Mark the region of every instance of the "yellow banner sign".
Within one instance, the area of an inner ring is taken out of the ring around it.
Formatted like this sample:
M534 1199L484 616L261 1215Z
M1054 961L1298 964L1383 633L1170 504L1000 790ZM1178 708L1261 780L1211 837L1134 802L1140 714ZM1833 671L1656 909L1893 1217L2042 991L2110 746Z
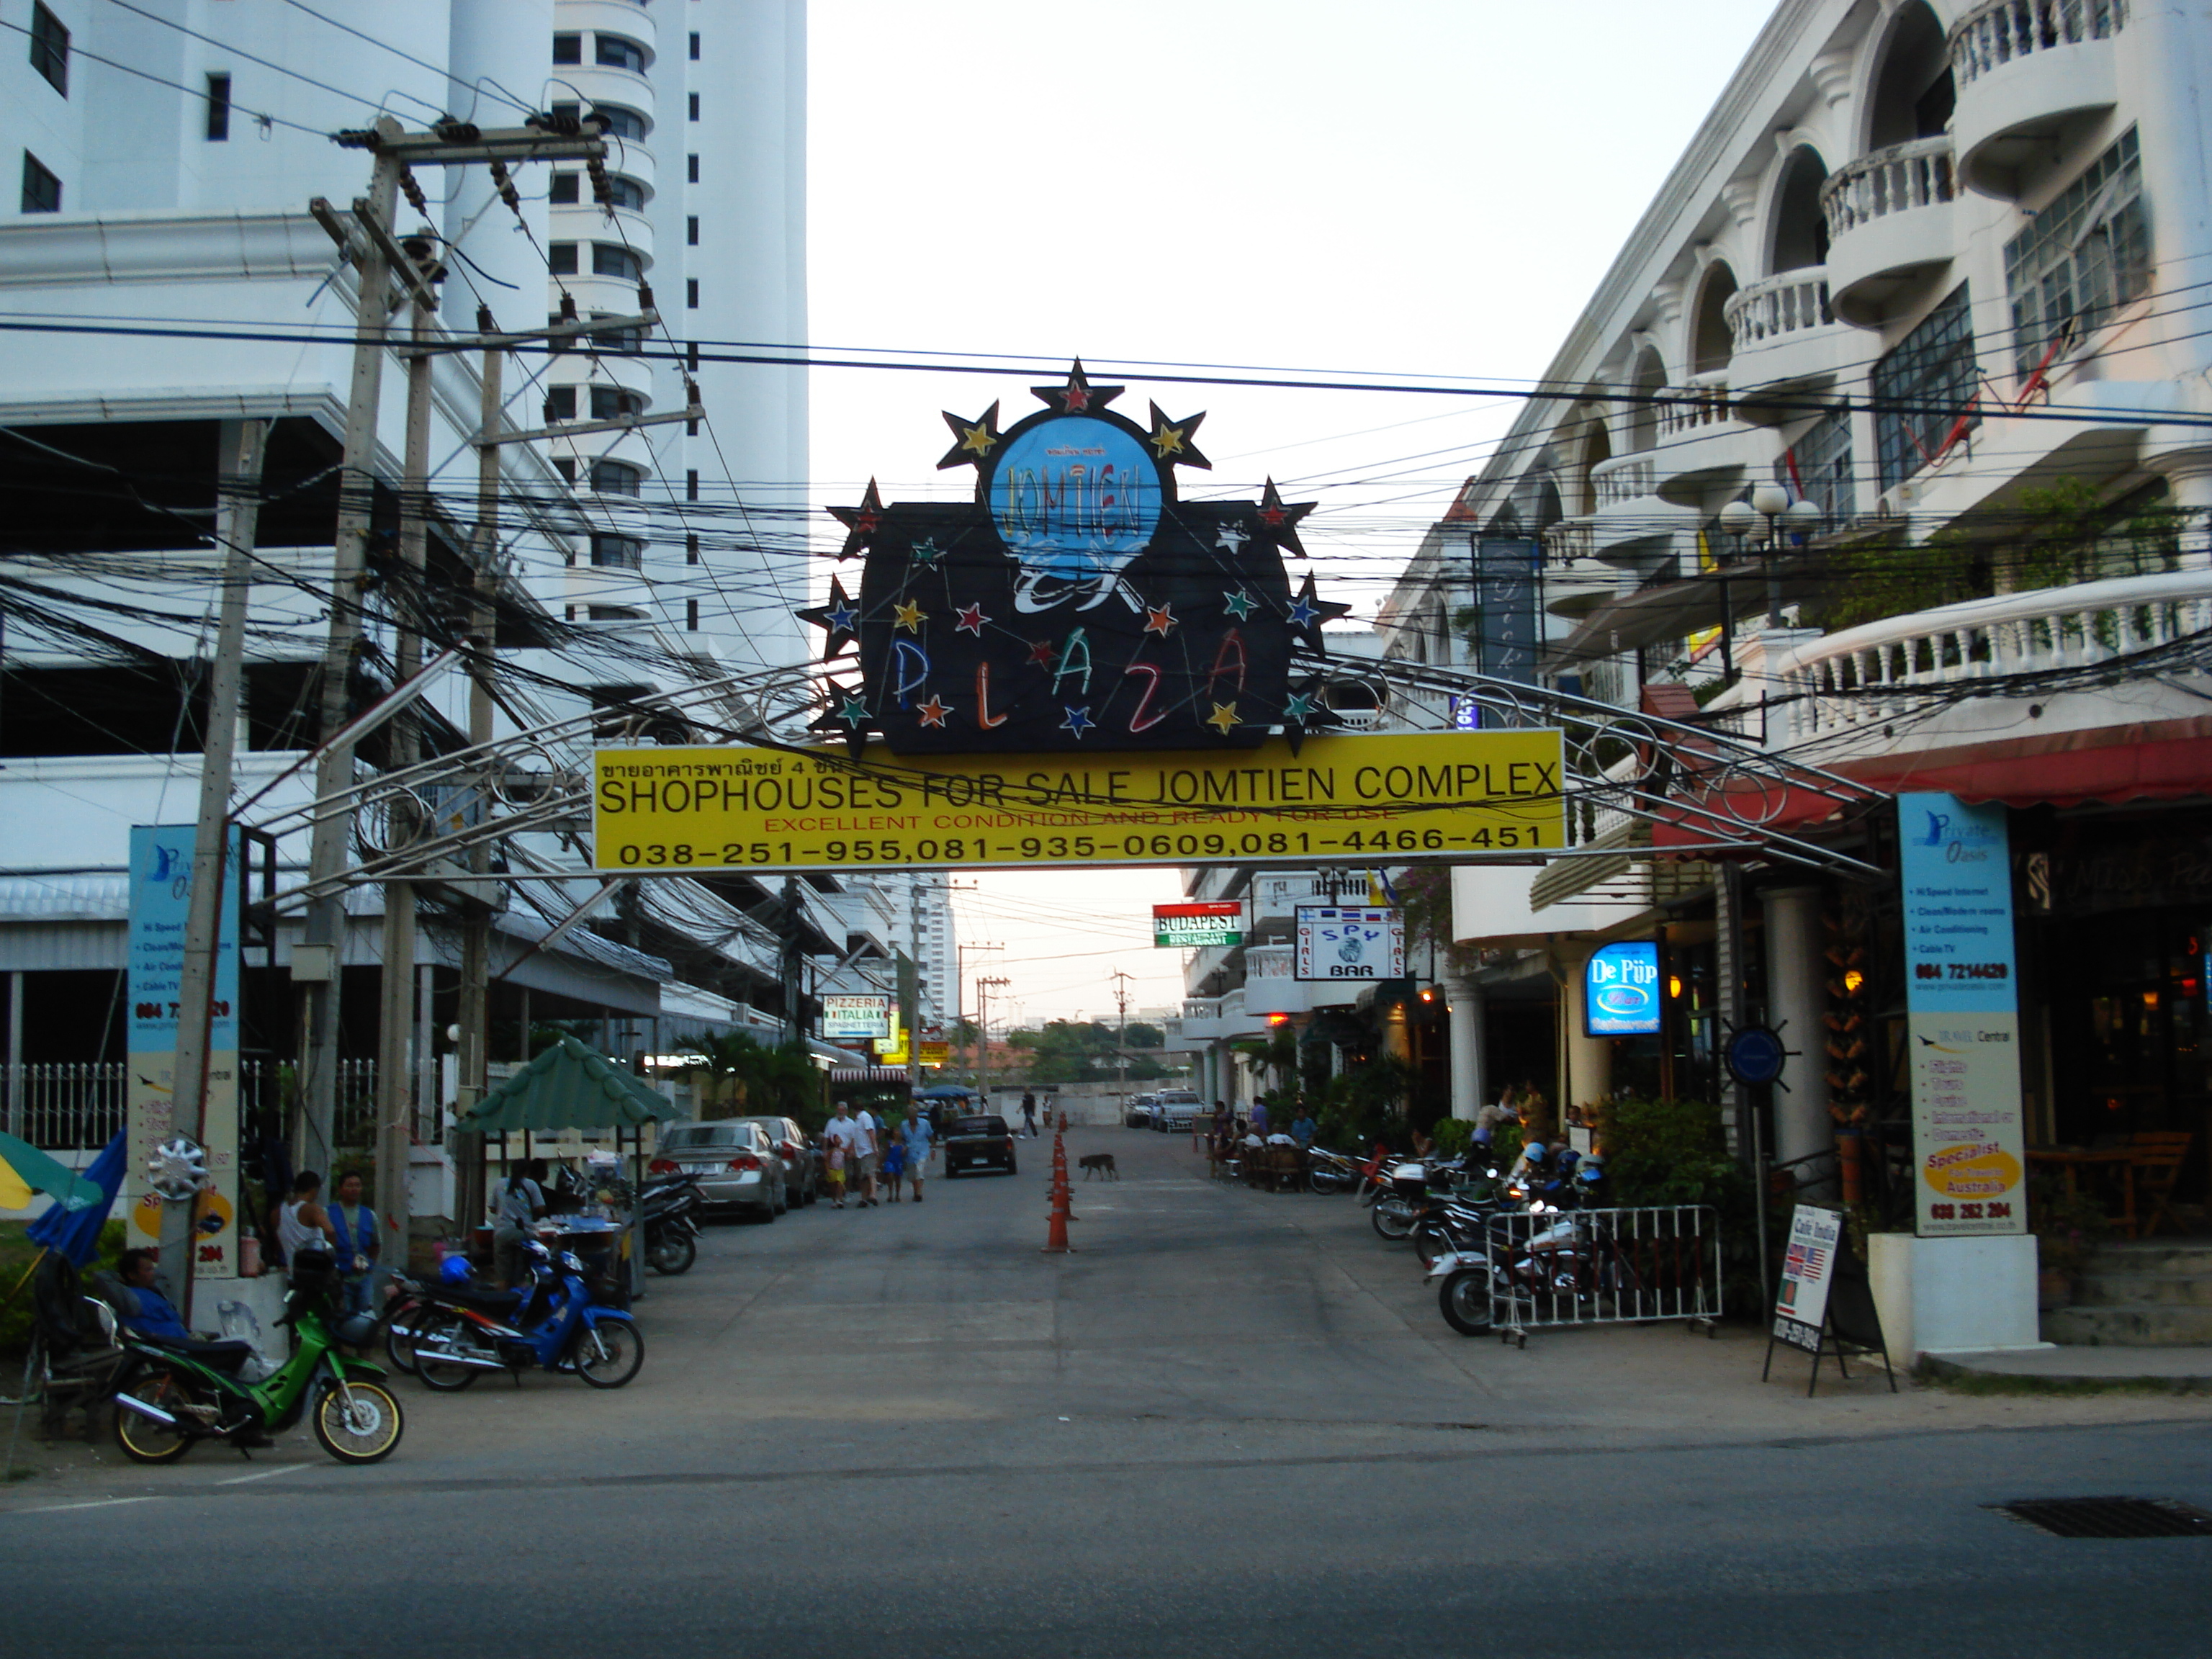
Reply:
M1467 858L1556 849L1565 843L1561 733L1534 730L1313 738L1295 754L1279 738L1255 750L1018 756L925 756L852 761L843 750L786 750L743 746L608 748L596 751L593 800L595 868L610 874L751 870L1208 864L1291 858L1304 862Z

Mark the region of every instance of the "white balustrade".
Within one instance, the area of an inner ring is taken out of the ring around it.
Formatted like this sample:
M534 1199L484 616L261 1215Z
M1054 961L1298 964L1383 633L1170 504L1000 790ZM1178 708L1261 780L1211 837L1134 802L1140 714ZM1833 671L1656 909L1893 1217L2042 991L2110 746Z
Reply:
M1729 422L1732 417L1724 375L1710 374L1695 379L1689 386L1666 389L1661 395L1670 400L1659 405L1659 428L1662 438L1680 438Z
M1948 46L1956 82L1962 87L2004 64L2047 50L2109 38L2121 31L2126 21L2126 0L1990 0L1969 12L1952 28Z
M1647 453L1612 459L1592 468L1591 477L1600 509L1614 507L1656 494L1657 470L1656 459Z
M1247 980L1288 980L1294 976L1295 947L1291 945L1249 946L1245 954Z
M1549 565L1566 565L1591 557L1594 551L1594 530L1589 520L1583 518L1564 520L1542 532L1540 536L1546 562Z
M1808 267L1773 276L1741 289L1724 302L1723 315L1732 334L1734 350L1740 354L1808 330L1828 326L1833 323L1825 267Z
M1946 135L1893 146L1872 153L1839 167L1823 187L1820 200L1832 242L1859 227L1895 215L1949 203L1955 196L1952 140Z

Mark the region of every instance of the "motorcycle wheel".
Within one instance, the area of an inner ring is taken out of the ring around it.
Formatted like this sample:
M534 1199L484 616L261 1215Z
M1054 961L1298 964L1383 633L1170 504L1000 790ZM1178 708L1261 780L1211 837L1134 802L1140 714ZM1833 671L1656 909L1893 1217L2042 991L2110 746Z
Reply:
M120 1407L115 1410L115 1437L119 1448L131 1461L150 1464L167 1463L180 1458L191 1449L194 1437ZM180 1403L190 1398L188 1390L173 1372L161 1371L141 1376L120 1392L173 1413Z
M436 1352L441 1346L454 1345L475 1356L493 1357L471 1336L464 1321L450 1316L422 1324L414 1350L416 1379L433 1391L458 1392L472 1385L483 1372L483 1368L440 1360Z
M1432 1221L1423 1221L1416 1225L1412 1235L1414 1249L1425 1273L1433 1267L1437 1260L1455 1247L1441 1224Z
M1415 1219L1412 1205L1405 1199L1393 1195L1378 1200L1370 1211L1370 1224L1376 1234L1389 1243L1406 1241L1413 1230Z
M1348 1179L1341 1171L1316 1166L1308 1170L1307 1183L1310 1192L1319 1195L1335 1195L1344 1191Z
M1492 1329L1491 1272L1487 1266L1465 1268L1449 1275L1441 1285L1438 1297L1440 1310L1446 1322L1459 1334L1468 1336L1487 1335Z
M398 1401L380 1384L365 1380L353 1380L343 1389L333 1384L325 1387L315 1400L311 1419L315 1437L329 1455L343 1464L364 1465L380 1462L397 1447L404 1432L404 1418Z
M625 1322L610 1321L580 1333L570 1354L577 1373L588 1385L601 1389L617 1389L633 1380L641 1367L644 1357L643 1337L635 1326Z
M697 1252L696 1242L687 1234L671 1231L647 1253L646 1262L653 1271L665 1276L681 1275L695 1264Z
M385 1332L385 1349L387 1358L396 1370L410 1376L416 1375L414 1351L415 1336L411 1334L403 1334L401 1328L406 1325L410 1334L427 1311L426 1304L413 1303L392 1310Z

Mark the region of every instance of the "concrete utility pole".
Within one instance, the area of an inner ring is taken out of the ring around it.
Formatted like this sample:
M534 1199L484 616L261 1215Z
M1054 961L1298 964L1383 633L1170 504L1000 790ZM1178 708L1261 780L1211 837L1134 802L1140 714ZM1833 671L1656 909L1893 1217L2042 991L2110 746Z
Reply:
M978 977L976 983L978 1013L978 1046L977 1090L981 1109L988 1109L988 996L990 988L1010 986L1012 981L1003 976Z
M956 1030L963 1022L964 1012L961 1004L962 988L967 983L964 970L964 960L967 951L973 950L980 952L1003 950L1003 943L955 943L956 970L954 980L954 1021ZM975 1073L971 1066L971 1081L975 1080Z
M180 981L177 1047L172 1081L174 1128L204 1144L210 1037L222 916L227 892L230 799L242 696L246 624L268 421L256 419L219 422L216 538L221 570L216 632L210 673L198 820ZM161 1268L189 1304L192 1203L167 1204L161 1238ZM11 1036L21 1026L20 989L12 1008Z
M1127 1065L1127 984L1132 977L1124 971L1116 969L1111 977L1118 983L1115 998L1119 1023L1117 1031L1117 1053L1120 1088L1126 1097Z
M386 1267L404 1268L409 1233L409 1165L411 1153L416 1052L416 890L413 881L400 878L384 884L374 1209L396 1247L379 1257ZM409 604L421 604L427 554L432 358L419 351L409 359L398 551L416 591L392 607L394 680L403 684L419 672L422 654L418 620L408 614ZM420 727L412 708L397 715L389 727L389 764L394 770L413 765L420 757ZM420 828L404 800L392 803L386 844L404 846ZM411 315L411 334L417 347L429 336L434 295L417 292ZM405 249L427 282L435 264L430 245ZM428 1045L431 1033L424 1028L420 1042Z
M901 991L906 1022L909 1094L920 1091L920 1031L921 990L919 949L921 933L921 886L919 874L908 874L909 889L908 948L901 976Z
M495 593L501 448L488 442L478 447L478 506L471 560L472 644L470 656L469 739L472 747L489 743L495 734L491 679L496 641ZM457 1109L465 1115L488 1088L489 992L492 911L483 879L490 873L490 848L479 843L468 851L469 869L477 878L462 921L457 1024L459 1034ZM486 1212L478 1133L458 1132L453 1146L457 1169L456 1219L466 1237ZM479 432L489 435L501 425L504 348L486 343L482 354ZM480 305L477 318L478 338L486 341L495 330L492 313ZM484 804L480 794L474 805L481 811Z
M780 974L787 1044L803 1042L800 931L802 923L799 877L787 874L782 890Z

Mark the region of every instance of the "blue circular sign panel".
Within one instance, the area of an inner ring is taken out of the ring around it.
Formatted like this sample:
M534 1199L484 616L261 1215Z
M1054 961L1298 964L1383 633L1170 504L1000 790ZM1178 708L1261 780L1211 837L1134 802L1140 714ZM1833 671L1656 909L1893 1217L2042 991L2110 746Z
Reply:
M1150 543L1162 512L1161 491L1156 465L1141 441L1117 426L1087 416L1042 421L1008 442L992 476L988 501L995 527L1027 574L1084 581L1118 575Z
M1762 1086L1776 1083L1784 1070L1785 1056L1783 1042L1778 1033L1768 1028L1756 1026L1742 1028L1733 1034L1725 1047L1723 1060L1732 1076L1740 1083L1750 1086Z

